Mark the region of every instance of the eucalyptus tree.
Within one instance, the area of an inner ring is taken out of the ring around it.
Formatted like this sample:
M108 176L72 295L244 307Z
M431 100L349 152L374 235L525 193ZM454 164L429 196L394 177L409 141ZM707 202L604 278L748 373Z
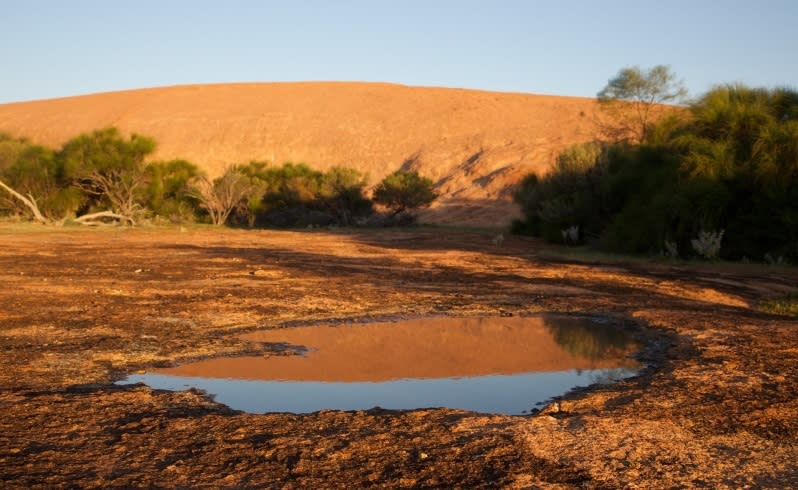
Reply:
M134 225L137 214L143 209L144 191L148 179L143 160L154 151L157 143L151 138L133 133L128 139L124 138L116 128L110 127L79 135L68 141L57 154L65 175L72 179L73 185L85 193L88 199L85 210L89 212L98 212L127 221Z
M677 103L682 101L688 92L667 65L658 65L648 69L643 69L637 66L622 68L597 95L602 111L609 116L610 121L602 125L607 135L615 139L631 139L638 143L646 141L652 122L652 117L658 105Z

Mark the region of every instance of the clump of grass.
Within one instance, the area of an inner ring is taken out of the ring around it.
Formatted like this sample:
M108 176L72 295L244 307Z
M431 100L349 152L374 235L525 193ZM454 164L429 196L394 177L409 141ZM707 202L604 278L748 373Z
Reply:
M787 316L793 316L798 317L798 292L794 292L783 296L765 301L761 303L760 308L763 311L770 313Z

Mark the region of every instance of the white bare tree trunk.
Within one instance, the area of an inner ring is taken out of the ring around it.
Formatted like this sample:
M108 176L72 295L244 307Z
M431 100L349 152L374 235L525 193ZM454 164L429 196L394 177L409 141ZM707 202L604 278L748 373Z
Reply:
M32 213L35 219L40 222L46 224L50 223L50 220L43 216L38 207L35 200L32 195L24 196L7 185L4 182L0 181L0 187L10 193L14 197L21 201Z
M228 169L223 176L215 180L211 181L205 177L198 178L192 187L191 194L200 201L200 206L208 212L214 224L218 226L224 225L235 207L244 199L251 189L251 185L243 175L233 169Z

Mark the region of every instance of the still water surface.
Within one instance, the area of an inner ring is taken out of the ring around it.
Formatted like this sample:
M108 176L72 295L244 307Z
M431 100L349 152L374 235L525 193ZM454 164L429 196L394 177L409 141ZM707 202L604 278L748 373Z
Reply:
M179 390L195 387L215 395L216 400L235 409L256 413L273 412L307 413L323 409L358 410L377 406L390 409L411 409L429 407L449 407L488 413L521 414L554 396L561 395L576 387L609 382L634 375L638 367L629 357L638 347L625 333L603 320L558 316L501 318L430 318L390 323L335 326L310 326L263 331L245 335L249 341L282 344L302 354L285 356L218 358L128 377L120 383L144 383L156 389Z

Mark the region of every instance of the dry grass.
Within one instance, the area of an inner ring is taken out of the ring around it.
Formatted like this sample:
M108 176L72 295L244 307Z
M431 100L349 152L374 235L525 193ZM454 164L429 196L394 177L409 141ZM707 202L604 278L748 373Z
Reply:
M790 316L794 316L798 317L798 292L788 294L780 297L767 300L760 304L760 309L763 311L779 315Z

